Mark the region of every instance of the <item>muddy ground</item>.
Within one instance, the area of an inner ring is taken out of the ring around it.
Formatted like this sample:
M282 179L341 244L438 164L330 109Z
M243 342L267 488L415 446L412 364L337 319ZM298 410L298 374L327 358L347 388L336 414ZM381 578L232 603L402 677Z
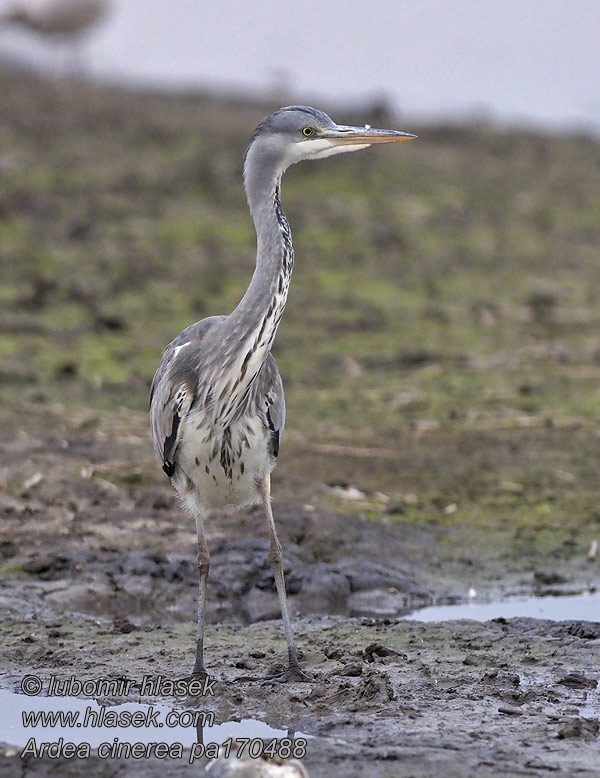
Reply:
M213 557L206 664L217 681L214 697L176 702L215 711L218 721L253 718L314 736L304 762L311 776L393 776L598 775L600 623L499 619L483 624L467 621L428 624L397 619L407 607L464 597L468 583L480 579L485 540L464 529L418 527L398 520L384 524L358 517L275 505L284 546L289 590L299 647L314 682L285 685L239 680L247 676L265 678L281 669L285 654L273 581L265 562L267 542L259 510L214 517L208 528ZM105 435L85 430L62 437L17 431L14 420L5 418L6 436L0 448L4 475L25 471L41 475L2 497L4 566L0 593L2 608L0 664L4 685L17 689L22 676L141 679L146 674L181 678L191 667L194 633L195 577L193 522L175 506L168 485L116 484L100 475L115 466L107 460ZM525 543L485 557L487 582L504 581L498 592L543 593L577 591L591 586L595 569L585 562L584 548L570 543L541 555ZM181 761L90 760L88 775L192 775L201 769ZM13 748L2 755L3 776L80 775L77 762L28 759L22 764ZM114 444L125 458L144 457L143 440L115 435Z
M524 619L426 624L398 619L409 608L464 599L472 587L482 596L578 593L599 585L599 555L587 555L600 536L598 465L600 402L600 150L595 139L498 130L488 126L416 128L419 141L394 156L374 150L291 171L283 194L298 253L294 281L274 351L284 378L288 415L273 490L297 641L312 682L281 686L257 681L279 671L286 656L273 581L266 564L267 534L260 510L214 516L207 526L212 556L206 648L207 668L216 679L215 696L195 702L222 721L249 717L311 735L305 765L312 778L407 778L411 776L600 776L600 613L582 623ZM18 690L21 677L181 677L191 670L195 628L196 569L193 521L180 511L151 448L146 411L149 384L163 346L184 326L207 314L230 311L243 293L253 265L254 237L241 186L242 150L260 118L277 106L224 100L208 95L162 95L53 82L19 73L0 73L0 686ZM2 749L0 772L8 776L157 776L201 773L178 762L24 760L10 747ZM400 126L381 106L372 112L340 111L339 121Z

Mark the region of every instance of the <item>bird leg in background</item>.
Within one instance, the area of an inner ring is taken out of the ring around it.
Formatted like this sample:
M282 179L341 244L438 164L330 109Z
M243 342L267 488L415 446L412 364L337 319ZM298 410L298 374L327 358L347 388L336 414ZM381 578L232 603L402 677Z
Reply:
M210 557L209 550L204 531L204 517L196 512L196 520L198 540L198 561L199 583L198 606L198 618L197 633L196 656L192 677L203 677L207 675L204 665L203 653L205 613L207 583L210 566Z
M273 680L289 681L290 680L306 681L310 678L300 668L290 622L282 563L282 547L277 535L272 511L270 493L270 475L267 474L261 483L261 496L269 526L270 541L271 545L267 558L272 572L274 576L281 612L288 649L288 670Z

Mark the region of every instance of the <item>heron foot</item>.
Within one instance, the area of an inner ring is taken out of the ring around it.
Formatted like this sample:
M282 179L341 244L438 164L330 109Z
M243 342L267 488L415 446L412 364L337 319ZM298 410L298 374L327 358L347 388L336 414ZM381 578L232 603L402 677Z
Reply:
M187 694L184 704L191 705L206 697L208 695L214 695L214 687L217 682L216 678L210 676L204 668L195 668L190 674L179 680L180 688L184 689Z
M287 669L283 672L274 676L270 677L265 680L265 683L269 683L273 682L277 683L300 682L312 682L313 678L309 674L302 670L298 664L290 664Z
M195 667L189 675L185 676L183 680L187 681L198 680L205 680L209 678L209 674L204 667Z

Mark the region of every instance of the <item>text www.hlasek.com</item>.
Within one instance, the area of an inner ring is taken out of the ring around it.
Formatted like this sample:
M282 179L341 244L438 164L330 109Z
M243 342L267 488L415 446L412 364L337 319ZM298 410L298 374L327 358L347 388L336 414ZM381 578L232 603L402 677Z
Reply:
M136 728L151 727L160 728L164 726L169 728L206 726L210 727L214 725L214 713L202 711L183 711L171 710L164 717L164 721L159 721L162 711L150 706L147 711L113 711L102 705L98 711L88 706L82 716L82 711L22 711L22 721L24 727L58 727L63 728L96 727L132 727Z
M157 727L210 727L214 725L215 713L202 711L167 711L163 721L159 720L162 711L150 706L147 711L114 711L102 706L97 711L88 706L83 714L79 711L22 711L22 720L24 728L46 727L71 728L89 727L94 728ZM256 760L264 757L299 758L305 757L307 742L305 738L288 738L276 739L266 742L259 738L229 738L223 742L193 743L189 752L189 765L202 758L216 759L220 756L239 758L246 756ZM143 759L153 758L181 760L185 756L183 743L147 742L128 743L115 738L110 742L103 742L96 748L99 759L120 759L124 758ZM44 758L85 759L91 757L91 744L86 742L76 743L66 741L61 737L58 741L38 743L32 736L21 752L21 757Z

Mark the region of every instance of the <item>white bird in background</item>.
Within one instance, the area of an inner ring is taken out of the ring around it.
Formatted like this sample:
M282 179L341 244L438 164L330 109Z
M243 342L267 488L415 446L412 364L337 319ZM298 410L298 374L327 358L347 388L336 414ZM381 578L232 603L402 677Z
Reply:
M44 0L36 3L26 0L10 5L7 10L0 15L0 26L5 28L14 27L30 31L41 39L57 44L69 44L71 51L70 60L67 64L67 70L73 77L80 77L85 74L85 64L80 47L83 37L95 28L107 15L110 8L110 0Z
M64 39L72 39L79 38L83 33L91 28L105 17L109 9L109 0L45 0L45 2L34 4L26 2L15 3L0 17L3 23L23 27L45 38Z

